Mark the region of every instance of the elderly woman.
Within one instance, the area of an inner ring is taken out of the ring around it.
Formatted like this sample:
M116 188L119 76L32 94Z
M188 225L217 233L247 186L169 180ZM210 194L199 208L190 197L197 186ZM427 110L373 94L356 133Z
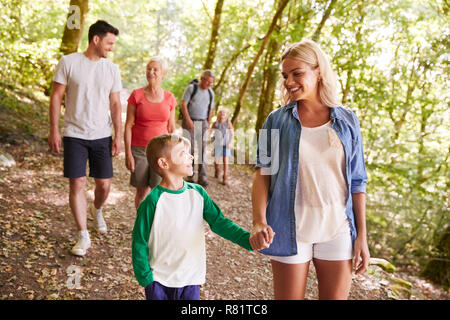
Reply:
M148 166L146 155L146 146L153 137L168 133L172 133L175 129L175 108L177 104L176 100L173 94L161 87L161 83L167 72L167 63L162 59L158 57L152 57L148 63L146 69L147 86L134 90L131 94L128 100L127 113L124 136L126 159L126 166L131 172L130 184L136 188L135 203L136 209L149 192L155 186L160 182L161 177Z

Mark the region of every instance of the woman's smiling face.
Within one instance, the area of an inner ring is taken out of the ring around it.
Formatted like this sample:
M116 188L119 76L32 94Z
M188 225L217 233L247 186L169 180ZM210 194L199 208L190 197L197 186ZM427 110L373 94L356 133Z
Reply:
M154 84L158 85L162 82L163 78L162 68L161 67L160 63L155 61L152 61L147 65L146 70L146 77L148 82Z
M291 101L308 100L315 100L319 99L318 87L318 83L320 75L318 68L313 69L306 63L300 60L288 57L282 61L282 75L284 79L284 86L289 94Z

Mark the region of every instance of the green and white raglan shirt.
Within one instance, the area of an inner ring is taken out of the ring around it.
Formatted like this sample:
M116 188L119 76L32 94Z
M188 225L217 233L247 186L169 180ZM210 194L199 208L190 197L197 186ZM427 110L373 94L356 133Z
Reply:
M138 209L132 237L132 258L134 273L140 285L145 287L155 280L167 287L183 287L189 285L200 285L205 283L206 263L204 220L208 223L212 231L250 251L252 251L249 241L250 233L240 227L224 216L220 209L210 198L206 192L200 185L185 182L181 190L170 190L157 185L140 205Z

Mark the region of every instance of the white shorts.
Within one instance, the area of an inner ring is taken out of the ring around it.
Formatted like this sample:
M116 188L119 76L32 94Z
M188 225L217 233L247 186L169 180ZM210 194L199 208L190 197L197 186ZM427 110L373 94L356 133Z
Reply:
M270 259L287 264L298 264L305 263L315 258L323 260L334 261L351 260L353 257L353 249L351 235L347 233L342 233L332 240L326 242L316 243L306 243L297 241L297 254L292 256L268 256Z

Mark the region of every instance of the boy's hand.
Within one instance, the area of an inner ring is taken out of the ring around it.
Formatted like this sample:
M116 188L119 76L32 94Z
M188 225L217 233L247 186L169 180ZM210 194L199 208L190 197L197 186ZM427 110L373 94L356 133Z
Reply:
M251 234L250 239L249 239L252 249L258 251L263 249L268 248L273 241L273 238L275 234L270 226L265 224L256 224L253 228Z

